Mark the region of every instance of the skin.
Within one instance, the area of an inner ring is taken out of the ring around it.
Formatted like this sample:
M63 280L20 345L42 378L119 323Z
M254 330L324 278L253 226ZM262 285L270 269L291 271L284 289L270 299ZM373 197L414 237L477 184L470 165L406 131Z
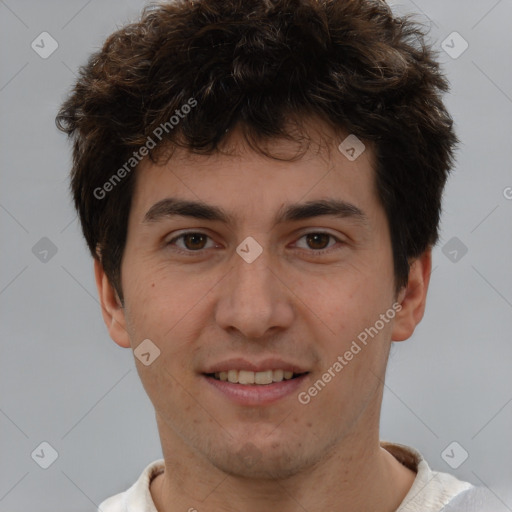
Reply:
M166 470L151 482L151 493L158 512L172 512L194 508L201 512L279 510L283 512L337 510L394 512L406 495L416 476L379 445L379 421L385 371L391 342L408 339L423 316L431 266L431 250L412 262L408 285L396 294L391 244L387 220L375 190L373 153L370 145L353 163L336 149L343 137L315 119L306 124L313 142L302 157L290 162L268 158L248 148L238 129L230 132L223 154L199 155L178 148L165 166L143 161L138 170L121 269L124 307L97 260L94 269L106 325L113 340L122 347L135 349L144 339L150 339L162 352L148 367L135 358L142 384L154 405ZM403 309L306 405L299 403L296 392L268 405L238 406L207 384L201 372L206 366L235 356L257 361L274 356L307 368L310 373L299 391L306 391L343 354L362 331L373 324L398 301ZM204 202L224 209L236 219L232 224L175 216L144 224L144 215L156 202L169 196ZM274 225L273 217L283 204L330 198L341 199L362 210L367 220L322 216ZM260 256L249 265L234 250L249 235L264 248ZM297 148L288 141L274 140L267 147L280 156L292 155ZM206 239L180 239L165 245L185 230L206 234ZM336 238L308 239L304 234L326 232ZM178 254L176 247L193 255Z

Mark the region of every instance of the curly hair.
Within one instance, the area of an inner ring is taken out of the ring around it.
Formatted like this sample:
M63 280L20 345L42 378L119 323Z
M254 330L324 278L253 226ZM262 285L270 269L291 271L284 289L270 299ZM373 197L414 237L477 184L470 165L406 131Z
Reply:
M426 42L426 30L410 16L396 17L384 1L375 0L178 0L145 7L139 20L125 26L109 36L100 50L90 56L56 118L57 126L73 140L73 161L70 186L87 243L93 257L99 258L111 283L123 301L120 274L135 175L126 171L107 195L95 192L122 170L142 146L150 148L145 152L153 162L162 147L187 147L190 151L209 154L218 150L228 130L241 125L244 135L258 151L258 140L291 136L289 119L303 120L312 115L371 144L375 152L375 185L389 223L397 290L407 283L410 262L437 242L442 192L453 161L453 152L458 140L453 130L453 122L440 97L449 89L431 45ZM158 132L163 143L154 148L147 143ZM179 124L168 121L179 114Z

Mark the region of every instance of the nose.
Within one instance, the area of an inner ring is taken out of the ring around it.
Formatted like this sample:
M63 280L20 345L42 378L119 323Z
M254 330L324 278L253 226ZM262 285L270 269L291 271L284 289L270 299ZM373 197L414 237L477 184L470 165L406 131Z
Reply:
M279 270L276 261L268 251L264 250L253 263L248 263L235 254L234 259L234 267L223 282L216 310L216 321L219 326L228 331L237 331L242 336L248 339L260 339L276 331L286 329L292 324L294 313L292 300L293 294Z

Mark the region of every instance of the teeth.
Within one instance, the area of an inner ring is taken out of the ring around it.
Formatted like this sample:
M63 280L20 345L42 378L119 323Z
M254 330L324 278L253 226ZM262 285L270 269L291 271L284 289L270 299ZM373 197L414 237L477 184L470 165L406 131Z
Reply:
M269 384L273 382L272 370L268 370L266 371L258 372L254 373L254 383L257 384Z
M241 384L254 384L255 382L255 373L251 371L240 370L238 373L238 383Z
M274 370L272 373L272 378L273 382L279 382L283 380L284 376L284 371L282 370Z
M267 370L259 372L255 372L244 370L231 370L214 373L216 379L223 381L228 381L231 383L238 383L244 385L254 384L259 385L264 385L291 379L293 376L293 372L280 369L275 370Z

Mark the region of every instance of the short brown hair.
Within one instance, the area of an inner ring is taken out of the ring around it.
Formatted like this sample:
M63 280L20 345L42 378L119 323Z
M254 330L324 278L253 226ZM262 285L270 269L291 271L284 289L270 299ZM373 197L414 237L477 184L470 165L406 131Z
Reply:
M390 226L397 289L407 283L410 261L437 242L442 191L453 160L453 150L457 142L451 119L439 96L449 89L431 46L425 43L425 29L408 16L396 17L382 0L180 0L145 8L139 21L125 26L108 37L101 50L93 54L82 68L74 89L59 111L55 122L74 140L71 188L85 237L93 257L100 258L107 275L122 299L120 268L124 248L135 173L124 173L106 197L98 198L95 190L104 185L148 140L158 127L167 126L161 140L167 148L177 144L198 152L216 152L228 129L243 125L245 136L255 140L286 136L289 119L315 115L373 145L376 157L376 187ZM197 103L175 125L168 120L192 99ZM148 151L153 160L158 148Z

